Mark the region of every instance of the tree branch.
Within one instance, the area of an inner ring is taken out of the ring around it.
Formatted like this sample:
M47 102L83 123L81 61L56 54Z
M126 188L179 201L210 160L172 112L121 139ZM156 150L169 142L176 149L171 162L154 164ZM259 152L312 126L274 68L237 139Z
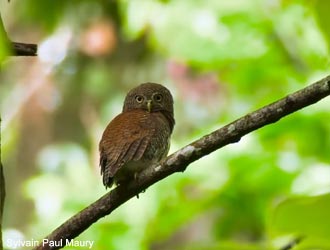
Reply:
M11 42L12 49L14 57L15 56L37 56L37 44L31 44L15 42Z
M11 42L8 37L6 30L5 30L3 22L1 16L0 17L0 37L1 35L4 39L2 40L7 43L9 48L8 48L13 56L37 56L37 45L35 44L31 44L16 42Z
M70 240L76 237L99 219L109 214L128 200L155 183L176 172L183 172L189 164L216 150L221 148L231 143L237 142L245 135L268 124L273 123L286 116L298 110L314 103L329 95L330 95L330 74L329 76L305 88L287 96L275 102L249 114L193 142L167 157L163 163L156 167L151 167L145 170L133 181L124 186L119 186L114 189L69 219L44 239L43 243L34 249L39 250L43 250L58 249L63 247L67 244L66 240ZM55 242L62 245L58 246L54 246Z
M3 248L2 237L2 222L4 206L5 196L5 180L3 170L1 155L1 116L0 118L0 250L4 249Z

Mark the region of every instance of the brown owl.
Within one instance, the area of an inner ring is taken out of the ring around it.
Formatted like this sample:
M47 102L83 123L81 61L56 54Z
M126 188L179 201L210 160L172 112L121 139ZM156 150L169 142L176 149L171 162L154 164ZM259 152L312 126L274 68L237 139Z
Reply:
M173 101L172 95L168 89L161 85L156 83L144 83L134 88L128 92L124 102L123 111L110 122L103 133L99 146L101 174L103 175L103 184L107 187L111 187L113 183L120 185L134 178L137 173L150 166L163 160L167 155L170 144L170 138L175 122L174 118Z

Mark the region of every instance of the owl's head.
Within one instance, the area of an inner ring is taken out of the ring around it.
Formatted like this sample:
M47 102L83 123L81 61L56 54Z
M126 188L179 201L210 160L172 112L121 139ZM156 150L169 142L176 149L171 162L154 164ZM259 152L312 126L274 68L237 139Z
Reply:
M124 112L136 109L140 109L145 110L149 112L166 111L173 116L173 98L169 90L160 84L154 83L144 83L129 91L125 99L123 110Z

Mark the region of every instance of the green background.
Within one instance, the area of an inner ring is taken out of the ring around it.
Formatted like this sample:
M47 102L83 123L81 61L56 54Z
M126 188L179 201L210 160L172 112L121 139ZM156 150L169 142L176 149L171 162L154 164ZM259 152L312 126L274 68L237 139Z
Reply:
M0 78L0 100L2 119L2 153L7 185L7 196L4 219L4 244L8 246L8 239L40 240L67 219L107 192L102 185L98 164L98 144L103 130L109 121L120 112L124 97L128 90L140 83L150 81L165 84L174 95L176 124L172 139L171 152L204 135L252 111L320 79L329 74L330 1L284 0L215 0L149 1L145 0L117 1L12 0L0 2L1 15L9 36L13 41L39 44L38 58L9 57L4 59L5 46L0 38L1 73ZM250 134L234 145L230 145L191 164L183 174L175 174L151 187L137 199L133 198L110 215L100 220L79 236L77 240L94 240L93 249L121 250L214 249L250 250L255 249L279 249L296 237L305 236L304 240L294 249L330 249L330 112L330 99L326 98L320 102Z

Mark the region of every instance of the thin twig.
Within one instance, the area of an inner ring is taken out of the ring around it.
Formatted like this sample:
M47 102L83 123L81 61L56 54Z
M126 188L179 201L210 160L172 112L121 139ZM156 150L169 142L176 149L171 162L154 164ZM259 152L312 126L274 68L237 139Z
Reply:
M1 116L0 119L0 250L4 249L3 248L2 233L2 221L4 208L5 194L5 180L3 170L2 160L1 155L2 157L1 150Z
M286 245L279 250L289 250L291 249L300 243L305 237L301 236L298 237L294 239Z
M11 42L9 41L6 30L5 30L2 19L0 14L0 36L4 38L2 41L6 44L3 45L6 47L10 47L10 43L12 45L12 49L14 57L15 56L36 56L37 54L37 45L35 44L30 44ZM2 233L2 223L4 208L5 198L6 194L5 185L5 180L1 156L1 114L0 117L0 250L4 249L3 248Z
M330 94L330 76L329 76L311 85L247 115L207 135L184 147L166 158L164 162L156 167L150 167L137 176L137 178L126 186L119 186L114 189L66 221L43 240L36 250L43 250L58 249L63 247L72 239L76 237L101 218L109 214L128 200L155 183L176 172L183 172L189 164L226 145L237 142L245 135L266 125L273 123L286 116L298 110L317 102Z
M12 46L13 55L16 56L37 56L37 44L31 44L15 42L11 42Z
M4 205L5 197L5 185L4 181L3 168L1 158L1 114L0 117L0 250L4 249L3 248L2 233L2 221ZM4 42L6 42L6 39L7 35L3 25L2 19L0 14L0 36L5 37Z

